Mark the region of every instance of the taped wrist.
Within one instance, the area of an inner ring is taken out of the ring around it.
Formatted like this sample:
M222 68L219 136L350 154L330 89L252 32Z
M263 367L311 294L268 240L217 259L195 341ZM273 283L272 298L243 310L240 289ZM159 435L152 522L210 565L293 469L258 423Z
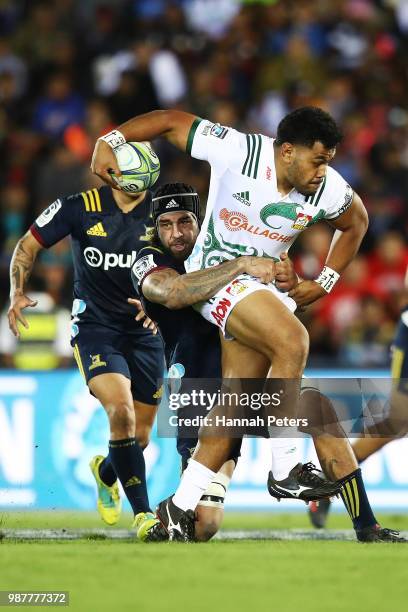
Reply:
M329 294L340 277L340 274L334 270L327 266L324 267L315 281L316 282L321 285L324 290Z
M99 138L98 140L102 140L106 142L111 148L115 148L121 145L126 143L126 140L122 133L118 130L112 130L112 131Z

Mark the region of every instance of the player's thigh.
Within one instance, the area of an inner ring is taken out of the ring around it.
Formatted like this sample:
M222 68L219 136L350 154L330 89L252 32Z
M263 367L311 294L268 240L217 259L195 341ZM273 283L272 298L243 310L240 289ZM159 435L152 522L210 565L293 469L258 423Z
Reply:
M153 406L159 403L162 395L162 385L165 363L163 342L160 336L154 335L149 331L148 333L127 337L124 343L123 350L129 369L131 381L131 388L133 399L136 402Z
M269 358L275 354L287 350L291 347L307 351L308 337L306 330L302 324L282 301L269 290L260 290L252 293L236 304L229 316L226 325L226 329L229 335L236 339L242 344L257 350Z
M265 378L270 368L270 360L262 353L247 345L242 343L236 339L226 340L221 333L220 335L223 379L244 378Z
M88 386L92 394L98 399L108 412L118 409L124 408L130 411L133 407L133 402L131 392L131 386L130 379L119 373L107 373L95 376L88 381Z
M133 402L136 421L136 425L135 436L141 446L144 448L149 444L152 429L158 408L158 404L147 404L137 401Z
M125 357L120 350L121 335L117 332L100 325L88 324L79 325L79 332L71 342L78 367L86 382L92 394L96 396L105 407L126 404L129 408L133 408L132 397L130 391L130 371Z

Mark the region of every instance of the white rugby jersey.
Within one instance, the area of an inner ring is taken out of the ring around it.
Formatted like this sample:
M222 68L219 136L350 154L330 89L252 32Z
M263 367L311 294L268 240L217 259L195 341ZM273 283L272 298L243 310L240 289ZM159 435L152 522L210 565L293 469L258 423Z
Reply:
M301 232L320 219L335 219L351 205L353 192L351 188L335 169L328 167L326 177L315 194L306 197L294 189L282 198L277 188L273 139L262 135L240 133L234 129L197 118L193 124L188 137L187 151L195 158L208 161L211 166L211 177L205 218L195 246L185 265L187 272L212 266L241 255L263 256L278 260L282 252L287 251Z

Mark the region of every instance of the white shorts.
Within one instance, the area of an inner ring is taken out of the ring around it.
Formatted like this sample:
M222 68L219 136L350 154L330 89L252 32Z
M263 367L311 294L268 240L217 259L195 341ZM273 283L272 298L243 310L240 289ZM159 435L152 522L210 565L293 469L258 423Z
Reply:
M220 328L223 334L226 339L233 339L226 331L226 324L229 316L233 309L238 303L251 294L257 291L265 290L270 292L292 312L296 310L296 302L285 293L280 292L272 282L267 285L263 284L257 279L246 274L242 274L220 290L213 297L206 301L198 303L194 307L206 320Z

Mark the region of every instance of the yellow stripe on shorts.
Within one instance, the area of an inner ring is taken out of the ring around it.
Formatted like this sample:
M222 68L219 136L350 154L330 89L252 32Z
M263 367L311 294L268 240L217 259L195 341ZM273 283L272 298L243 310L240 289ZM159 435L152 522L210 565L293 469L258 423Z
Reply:
M86 379L83 366L82 361L77 343L74 346L74 357L76 361L78 368L82 376Z

